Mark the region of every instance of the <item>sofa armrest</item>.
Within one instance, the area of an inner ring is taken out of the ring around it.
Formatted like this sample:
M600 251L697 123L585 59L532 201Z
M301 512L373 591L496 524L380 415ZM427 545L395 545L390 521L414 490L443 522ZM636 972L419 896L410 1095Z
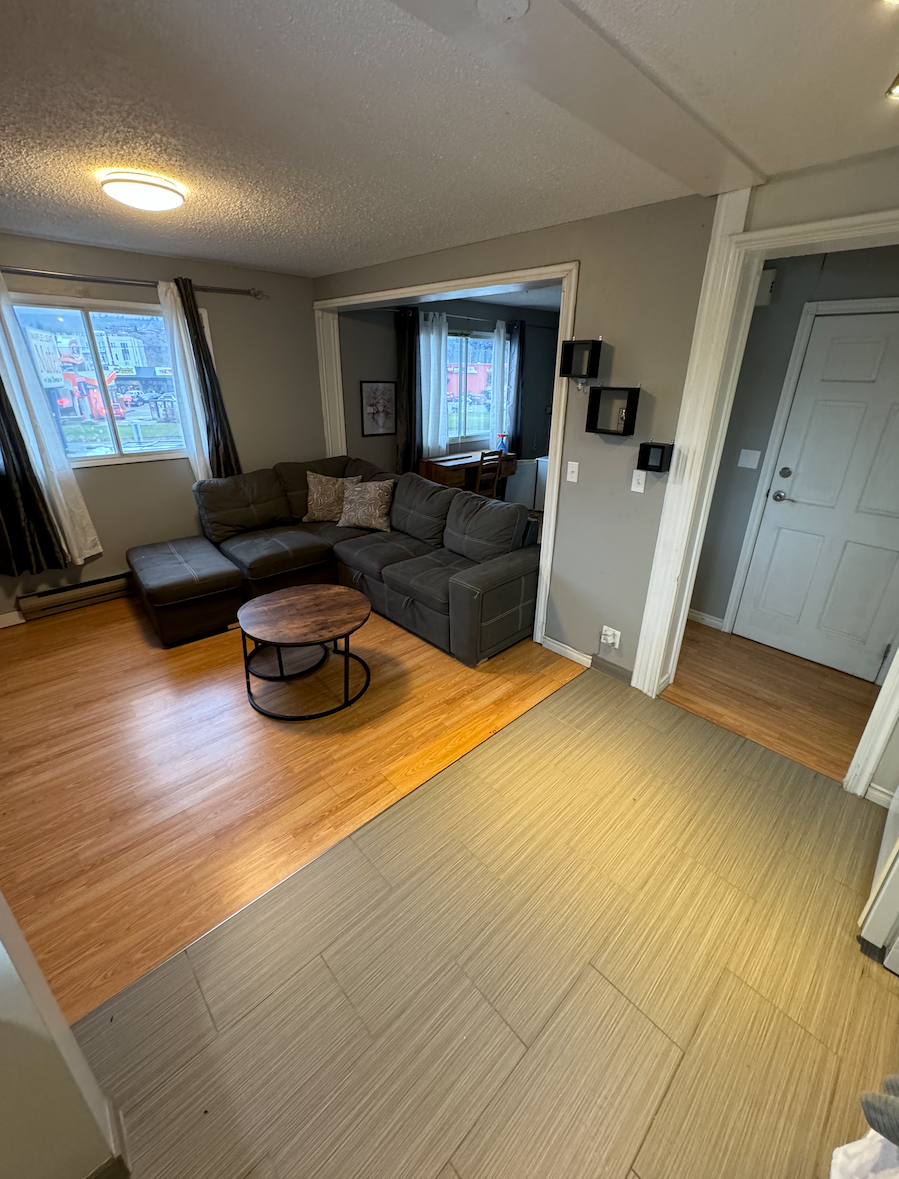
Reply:
M449 582L450 648L455 657L472 666L530 635L533 629L540 550L539 546L529 546L486 561L454 575Z

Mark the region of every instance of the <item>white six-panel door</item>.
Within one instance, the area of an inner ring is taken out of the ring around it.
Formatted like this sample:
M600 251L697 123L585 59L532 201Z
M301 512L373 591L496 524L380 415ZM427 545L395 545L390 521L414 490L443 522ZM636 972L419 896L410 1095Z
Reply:
M738 634L871 681L875 680L899 629L899 313L816 316L734 626Z

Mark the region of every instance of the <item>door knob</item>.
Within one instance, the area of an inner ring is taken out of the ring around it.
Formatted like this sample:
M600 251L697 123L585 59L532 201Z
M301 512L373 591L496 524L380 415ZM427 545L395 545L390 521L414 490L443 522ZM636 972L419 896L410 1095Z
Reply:
M785 491L779 490L773 493L772 498L775 502L795 502L794 500L786 496Z

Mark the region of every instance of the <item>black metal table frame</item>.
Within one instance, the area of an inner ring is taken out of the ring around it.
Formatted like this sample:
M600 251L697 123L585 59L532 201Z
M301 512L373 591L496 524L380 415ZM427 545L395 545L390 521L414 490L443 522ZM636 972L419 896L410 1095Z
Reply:
M349 642L350 632L325 641L302 643L282 643L264 642L247 635L241 627L244 667L248 700L253 708L262 715L278 720L297 721L320 719L334 714L347 708L359 700L369 686L371 677L370 669L363 659L350 651ZM307 676L320 668L328 658L330 646L335 654L342 654L344 659L344 701L333 708L310 714L287 714L277 713L263 707L253 696L250 676L272 682L285 682ZM322 657L310 666L293 673L284 671L282 648L316 647L322 647ZM259 650L268 647L276 649L279 675L261 674L251 668L252 657ZM350 698L349 681L350 660L354 660L364 669L365 679L361 688ZM253 642L252 650L248 650L247 637ZM338 648L338 639L343 639L343 651Z

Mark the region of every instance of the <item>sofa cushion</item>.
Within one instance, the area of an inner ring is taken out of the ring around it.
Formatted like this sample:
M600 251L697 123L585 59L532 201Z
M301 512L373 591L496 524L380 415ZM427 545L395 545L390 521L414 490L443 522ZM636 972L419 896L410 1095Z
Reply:
M449 581L456 573L473 567L479 563L443 548L431 553L384 567L383 580L389 587L402 595L407 596L441 613L449 613Z
M443 487L412 473L406 473L398 479L391 514L391 527L436 547L441 547L448 512L452 502L461 489Z
M272 469L262 469L256 471L219 479L201 480L194 484L193 491L198 507L201 524L207 537L217 544L245 532L291 523L292 518L289 504L280 480Z
M373 532L357 539L342 541L334 546L334 552L340 561L353 570L382 580L382 571L386 566L434 551L432 546L402 532Z
M383 481L388 480L396 482L399 476L392 472L384 471L374 464L363 459L349 458L347 462L344 474L348 477L360 475L364 483L375 481Z
M308 491L308 503L307 512L302 522L339 522L342 512L346 487L360 483L362 476L354 476L349 478L325 476L311 471L307 473Z
M492 500L470 492L460 491L451 504L449 509L443 541L445 548L475 561L483 561L520 548L527 528L528 510L523 505Z
M276 464L274 470L282 485L287 498L294 521L301 521L308 511L307 495L308 491L307 472L311 471L334 478L344 477L349 458L345 455L303 462L287 462ZM350 472L355 475L361 472Z
M345 527L336 523L324 522L308 522L294 526L300 529L318 537L330 545L336 545L339 541L347 540L362 536L368 535L368 529L356 527Z
M259 579L290 572L326 561L331 551L331 545L319 537L301 528L286 526L246 533L230 538L221 544L221 550L240 570L248 579Z
M126 559L146 598L156 606L171 605L218 592L240 589L242 582L241 571L204 537L192 536L168 541L135 546L126 551Z

